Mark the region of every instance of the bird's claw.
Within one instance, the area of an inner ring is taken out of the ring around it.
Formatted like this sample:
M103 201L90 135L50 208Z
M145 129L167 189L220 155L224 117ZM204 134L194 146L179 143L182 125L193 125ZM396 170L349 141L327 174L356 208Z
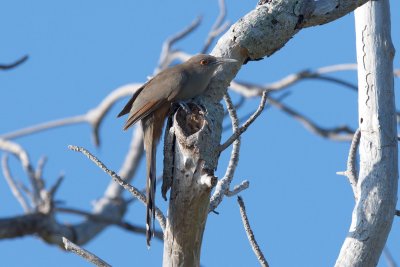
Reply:
M188 103L190 103L192 105L196 106L198 110L202 111L204 114L205 110L204 107L194 102L186 102L182 101L177 103L179 107L183 109L187 114L192 113L192 109L189 107Z
M191 113L191 111L187 103L182 101L178 103L181 108L187 113Z
M191 103L194 104L198 109L199 110L204 113L205 113L205 108L201 105L194 102Z

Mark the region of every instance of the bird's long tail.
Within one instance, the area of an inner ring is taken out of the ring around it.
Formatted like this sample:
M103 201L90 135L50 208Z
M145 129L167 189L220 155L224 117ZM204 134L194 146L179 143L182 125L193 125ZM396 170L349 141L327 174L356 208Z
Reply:
M147 246L150 247L150 242L152 237L154 233L155 206L156 177L155 175L156 171L156 150L157 140L155 140L154 132L155 130L153 125L148 127L144 133L145 148L146 152L147 170L147 174L146 191L147 199L146 222L146 236Z
M146 223L146 234L147 246L150 247L150 243L151 239L154 234L155 204L156 178L156 147L161 135L165 117L166 117L169 111L170 105L171 104L167 103L158 108L157 110L143 119L142 120L143 129L144 133L144 143L146 152L147 170L147 179L146 190L147 200Z

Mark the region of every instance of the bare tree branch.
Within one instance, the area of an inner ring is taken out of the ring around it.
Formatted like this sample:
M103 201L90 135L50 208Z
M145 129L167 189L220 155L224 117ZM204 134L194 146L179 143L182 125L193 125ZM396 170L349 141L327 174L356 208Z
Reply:
M233 190L231 191L229 190L226 192L225 193L226 196L230 197L234 196L238 194L249 187L249 182L248 180L244 180L238 185L234 186Z
M394 115L396 111L395 106L393 70L393 59L395 51L392 42L390 23L390 7L389 0L381 1L369 1L355 11L356 39L358 70L358 118L361 135L359 148L360 162L358 181L357 185L358 197L351 215L352 221L349 231L344 241L334 266L377 266L392 226L396 207L398 187L398 155L397 124Z
M145 234L147 232L146 231L145 227L137 226L122 220L116 220L113 218L111 218L88 212L76 209L61 207L57 207L54 209L56 212L60 212L74 214L87 217L91 220L103 223L111 224L119 227L125 230L135 233ZM155 231L155 237L162 241L163 239L163 233L160 231Z
M347 170L343 172L338 172L337 174L347 176L352 187L353 193L356 200L358 199L358 189L357 191L358 176L356 164L356 158L357 154L356 154L359 144L361 135L361 131L359 127L354 134L350 148L348 156L347 165Z
M73 227L68 226L57 223L54 218L49 214L45 214L38 212L33 212L35 213L30 213L19 216L15 216L10 218L0 218L0 239L3 239L19 237L30 235L37 235L45 241L49 243L60 245L61 241L60 234L72 238L76 237L76 233Z
M92 127L92 138L95 145L100 145L99 128L105 116L111 108L120 98L131 95L135 92L135 90L143 84L138 84L128 84L120 87L116 89L103 99L98 106L90 110L85 114L47 122L32 126L12 132L0 135L0 138L7 139L12 139L55 128L69 125L73 124L84 123L89 123Z
M234 176L235 171L239 161L240 143L240 135L233 142L233 146L229 163L225 174L223 178L219 180L217 184L214 192L210 200L209 212L214 211L222 201L225 194L229 194L229 188ZM232 126L232 130L234 133L238 131L239 124L237 115L236 110L227 91L224 96L224 100L225 100L228 112L231 118Z
M35 177L37 181L39 189L40 190L44 189L44 182L41 178L43 174L43 170L45 165L47 161L47 158L43 156L43 157L40 158L37 164L36 170L35 173Z
M72 124L76 124L84 122L86 122L86 116L84 115L78 115L76 116L70 117L56 120L42 123L11 132L0 135L0 138L7 139L14 139L19 137L28 135L32 134L46 130L63 126L66 126Z
M32 197L32 206L35 211L41 205L40 188L41 186L39 180L35 177L35 172L31 164L29 157L27 153L21 146L16 143L6 140L0 138L0 150L8 151L17 157L22 164L23 168L27 175L31 184L32 189L30 193Z
M2 168L4 177L6 180L14 196L15 197L22 207L25 213L27 213L31 210L27 201L23 194L17 185L10 172L10 170L8 164L8 156L6 153L2 158Z
M249 119L239 128L233 133L231 137L229 137L227 141L221 145L220 146L219 150L222 151L224 150L232 144L241 134L247 130L247 129L255 120L261 113L264 109L268 94L269 90L265 90L262 95L262 97L259 105L257 109Z
M291 94L290 92L286 92L282 94L277 98L274 98L274 100L281 102L281 101ZM243 117L239 118L239 122L243 122L250 118L251 116L254 112L251 112L247 114L242 116ZM243 103L246 98L243 96L242 95L240 100L236 105L235 103L235 108L238 109L242 106ZM266 111L267 108L271 106L269 102L268 104L268 99L265 107L262 112ZM225 131L231 128L231 126L224 126L223 129L223 131ZM243 101L241 100L244 99Z
M96 157L87 150L84 148L70 145L68 148L73 151L79 152L86 156L87 157L100 168L111 177L113 178L113 180L123 187L144 204L147 202L146 197L141 191L131 185L127 183L118 175L113 171L109 169ZM156 217L159 222L162 229L164 232L166 221L165 217L161 211L157 206L155 209Z
M172 47L175 43L184 38L189 34L193 32L200 24L202 19L201 17L197 17L190 25L180 32L168 38L163 44L157 68L155 69L154 74L156 74L162 70L168 67L174 59L173 54Z
M233 105L236 110L240 109L243 105L245 103L246 99L244 96L240 95L240 98L238 102ZM224 113L224 117L228 117L229 116L229 112L227 109ZM231 129L232 127L231 123L230 122L228 128ZM239 121L240 123L240 118Z
M102 267L111 267L111 265L110 265L100 258L94 254L80 247L69 240L63 236L62 240L64 244L66 250L74 253L97 266Z
M140 124L134 128L134 129L129 147L128 146L128 151L118 173L128 184L135 175L141 160L144 155L143 138L143 134ZM120 197L124 189L119 185L112 181L110 183L106 190L104 195L109 198L115 198Z
M93 140L94 138L96 144L98 144L100 143L99 138L98 131L101 120L102 122L101 118L95 116L96 115L90 114L94 116L90 118L93 119L93 122L96 118L98 123L93 125L92 123L91 123L93 127ZM252 53L254 52L250 50L252 49L247 49L246 45L244 44L242 47L244 48L243 51L244 54L249 53L246 55L242 55L242 57L254 58L255 56L257 59L257 53ZM171 59L172 57L177 58L183 58L188 55L184 53L179 51L173 51L175 52L171 52ZM343 7L341 5L340 8L337 9L340 11L336 12L337 11L332 12L331 14L334 14L334 15L332 16L338 16L338 14L335 15L335 14L336 13L334 12L339 13L343 12ZM276 44L272 44L270 49L268 53L277 48ZM306 20L309 24L309 22L314 20L315 21L317 19L312 19L306 18ZM240 134L231 142L235 143L237 140L238 137L239 139ZM241 45L240 40L238 40L239 47ZM326 19L331 19L329 14ZM218 102L220 98L215 98L217 102ZM119 176L114 173L115 176L119 178L120 178ZM319 2L315 5L318 7L319 6ZM222 79L225 81L230 80L228 79ZM106 113L105 111L102 115L104 116ZM323 20L322 22L318 21L318 23L323 23ZM345 8L344 9L346 9L346 4L344 4ZM265 42L261 42L262 44L267 43ZM232 40L235 38L228 38ZM231 49L230 46L226 46L230 48L228 49ZM258 10L262 10L262 6L261 8ZM277 41L278 44L281 41ZM218 125L218 118L217 120L216 119ZM257 12L257 10L253 11L256 12ZM87 154L86 156L87 156L90 158ZM229 190L226 192L230 192ZM83 153L85 152L80 151ZM112 178L116 179L115 177ZM312 15L314 14L315 15L313 12ZM122 173L121 176L123 176ZM236 189L232 190L235 191L235 190ZM349 5L348 3L347 6Z
M299 72L289 75L275 82L263 85L240 81L232 81L230 86L232 90L246 97L253 97L260 96L264 90L269 90L273 92L281 91L301 81L308 79L317 79L329 81L346 87L354 91L357 91L357 85L348 82L342 79L337 78L325 75L325 74L338 72L343 71L357 71L357 64L351 63L347 64L343 64L331 65L318 68L314 71L310 70L303 70ZM394 70L394 76L400 76L400 70Z
M49 193L52 198L54 197L57 191L60 187L61 184L64 179L64 174L60 174L53 186L49 189Z
M256 240L252 230L246 213L245 206L243 200L239 195L238 197L238 202L241 216L244 227L251 246L259 261L261 265L262 266L267 267L269 266Z
M28 59L28 55L26 55L22 57L16 61L10 64L0 64L0 70L10 70L14 68L15 68L23 63Z
M109 108L118 100L123 97L131 95L141 84L127 84L116 89L105 98L98 107L91 111L97 111L91 114L89 112L85 114L60 119L39 124L12 132L3 134L0 135L0 138L7 139L13 139L35 133L58 127L67 126L72 124L87 123L96 127L93 128L93 141L98 144L100 143L98 132L98 127ZM350 70L354 69L355 64L340 64L318 68L314 71L305 70L296 74L292 74L276 82L262 86L243 82L232 81L231 85L231 89L246 97L253 97L261 95L264 90L279 91L305 78L317 78L323 74L340 71ZM170 51L171 60L178 59L182 61L189 59L190 55L180 51ZM400 71L396 69L394 75L399 76ZM345 84L345 81L340 80L339 83ZM160 57L160 62L164 62Z
M38 170L35 171L30 162L28 155L22 147L17 144L10 141L0 139L0 149L15 154L20 160L28 177L36 176L30 179L38 189L37 197L34 196L33 192L22 184L14 183L20 191L25 191L25 193L30 199L32 208L26 215L9 218L0 219L0 225L3 231L0 231L0 238L10 238L20 236L36 234L45 241L49 243L60 245L62 243L60 236L66 236L73 239L77 244L84 244L109 225L105 223L100 223L89 219L79 224L73 225L65 225L56 221L54 217L54 208L56 201L54 201L54 196L61 183L63 178L62 174L48 191L44 187L44 181L41 175L44 164L43 160L39 161ZM126 209L126 205L116 194L115 198L104 197L99 199L94 206L93 211L97 216L108 217L114 218L115 220L122 217Z
M247 98L261 95L264 90L271 90L271 92L280 91L304 79L319 79L333 82L349 88L353 90L357 90L357 86L337 78L327 76L324 74L342 71L353 70L357 70L357 64L339 64L317 68L315 71L305 70L289 75L276 82L264 85L260 85L244 82L232 81L230 87L234 91ZM336 141L348 141L352 140L354 130L347 126L341 126L327 129L319 126L314 122L308 118L284 104L280 101L269 96L268 102L299 121L309 130L315 134ZM400 112L396 112L397 121L400 122ZM398 76L399 70L394 70L394 76Z
M323 128L319 126L311 120L305 116L283 104L277 101L270 97L268 101L271 105L283 111L297 120L302 123L304 127L313 133L326 138L337 141L348 141L352 140L354 131L347 126L342 126L331 128Z
M313 71L309 70L303 70L297 73L291 74L275 82L268 84L262 85L258 85L250 83L236 81L232 81L231 85L231 89L247 97L253 97L262 95L262 91L269 90L275 92L280 91L289 87L295 84L300 81L307 79L322 79L337 83L348 87L356 90L358 87L343 80L326 76L322 76L328 73L338 72L340 71L357 70L357 65L352 63L347 64L343 64L333 65L321 67Z
M215 39L217 37L229 27L229 22L227 22L223 23L225 19L226 15L226 9L225 2L224 0L220 0L218 1L219 5L219 14L210 31L208 35L202 50L201 51L203 54L208 52L210 47L210 46Z

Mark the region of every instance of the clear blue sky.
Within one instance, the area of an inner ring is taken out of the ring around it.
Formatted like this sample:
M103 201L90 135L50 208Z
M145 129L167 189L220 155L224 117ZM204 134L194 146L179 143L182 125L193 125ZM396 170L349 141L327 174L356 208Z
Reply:
M200 28L176 46L190 53L198 52L218 12L217 0L191 1L0 1L0 63L11 62L27 53L31 57L24 65L12 71L0 73L0 134L41 122L84 113L96 105L116 87L132 82L142 82L153 73L164 39L187 26L197 15L203 15L204 20ZM349 228L354 201L349 183L344 177L334 174L345 169L349 144L330 141L315 136L306 130L296 121L272 107L267 110L243 136L240 163L235 176L234 185L248 178L251 187L242 193L254 233L271 266L332 266ZM100 157L110 167L118 171L131 135L121 130L124 120L114 118L125 101L121 101L110 113L101 127L102 146L97 150L90 141L90 128L86 125L78 125L49 131L15 140L29 151L31 159L35 162L43 155L48 156L49 161L44 174L50 185L62 171L67 175L57 196L67 206L90 210L91 202L100 197L109 182L109 178L82 156L67 150L69 144L84 146ZM335 64L355 62L354 16L350 14L333 23L303 30L282 49L269 58L244 65L237 77L243 80L267 84L299 70ZM240 218L236 198L226 198L218 209L219 215L211 214L206 225L201 261L203 266L257 266L257 261L248 243ZM307 80L291 88L285 102L326 127L347 124L355 128L357 123L357 97L355 93L333 84ZM144 236L128 233L115 227L110 227L85 246L115 266L160 266L162 258L162 242L155 241L150 251L146 249ZM0 253L3 266L91 266L77 256L64 252L33 237L26 237L0 241ZM0 185L0 217L22 214L22 210L12 195L1 174ZM233 23L253 8L257 1L227 0L228 18ZM388 245L395 259L400 263L400 242L399 219L395 218ZM393 43L399 50L400 1L391 1ZM144 224L145 208L137 203L129 208L125 220L138 224ZM221 156L217 175L221 177L224 173L230 151ZM258 107L258 100L250 100L239 113L244 115ZM142 166L134 183L138 188L144 185L144 170ZM13 173L20 179L26 179L19 165L12 161ZM347 72L336 75L356 83L356 72ZM66 222L77 222L80 218L62 217ZM165 210L166 205L158 194L157 201ZM400 67L397 55L394 67ZM388 266L382 259L379 266Z

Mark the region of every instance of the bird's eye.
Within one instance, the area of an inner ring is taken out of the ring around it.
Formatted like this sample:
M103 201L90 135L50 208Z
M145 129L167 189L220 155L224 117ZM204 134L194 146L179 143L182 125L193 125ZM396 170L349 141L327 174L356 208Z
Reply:
M209 61L205 59L202 59L200 62L200 64L204 66L207 65L208 65Z

